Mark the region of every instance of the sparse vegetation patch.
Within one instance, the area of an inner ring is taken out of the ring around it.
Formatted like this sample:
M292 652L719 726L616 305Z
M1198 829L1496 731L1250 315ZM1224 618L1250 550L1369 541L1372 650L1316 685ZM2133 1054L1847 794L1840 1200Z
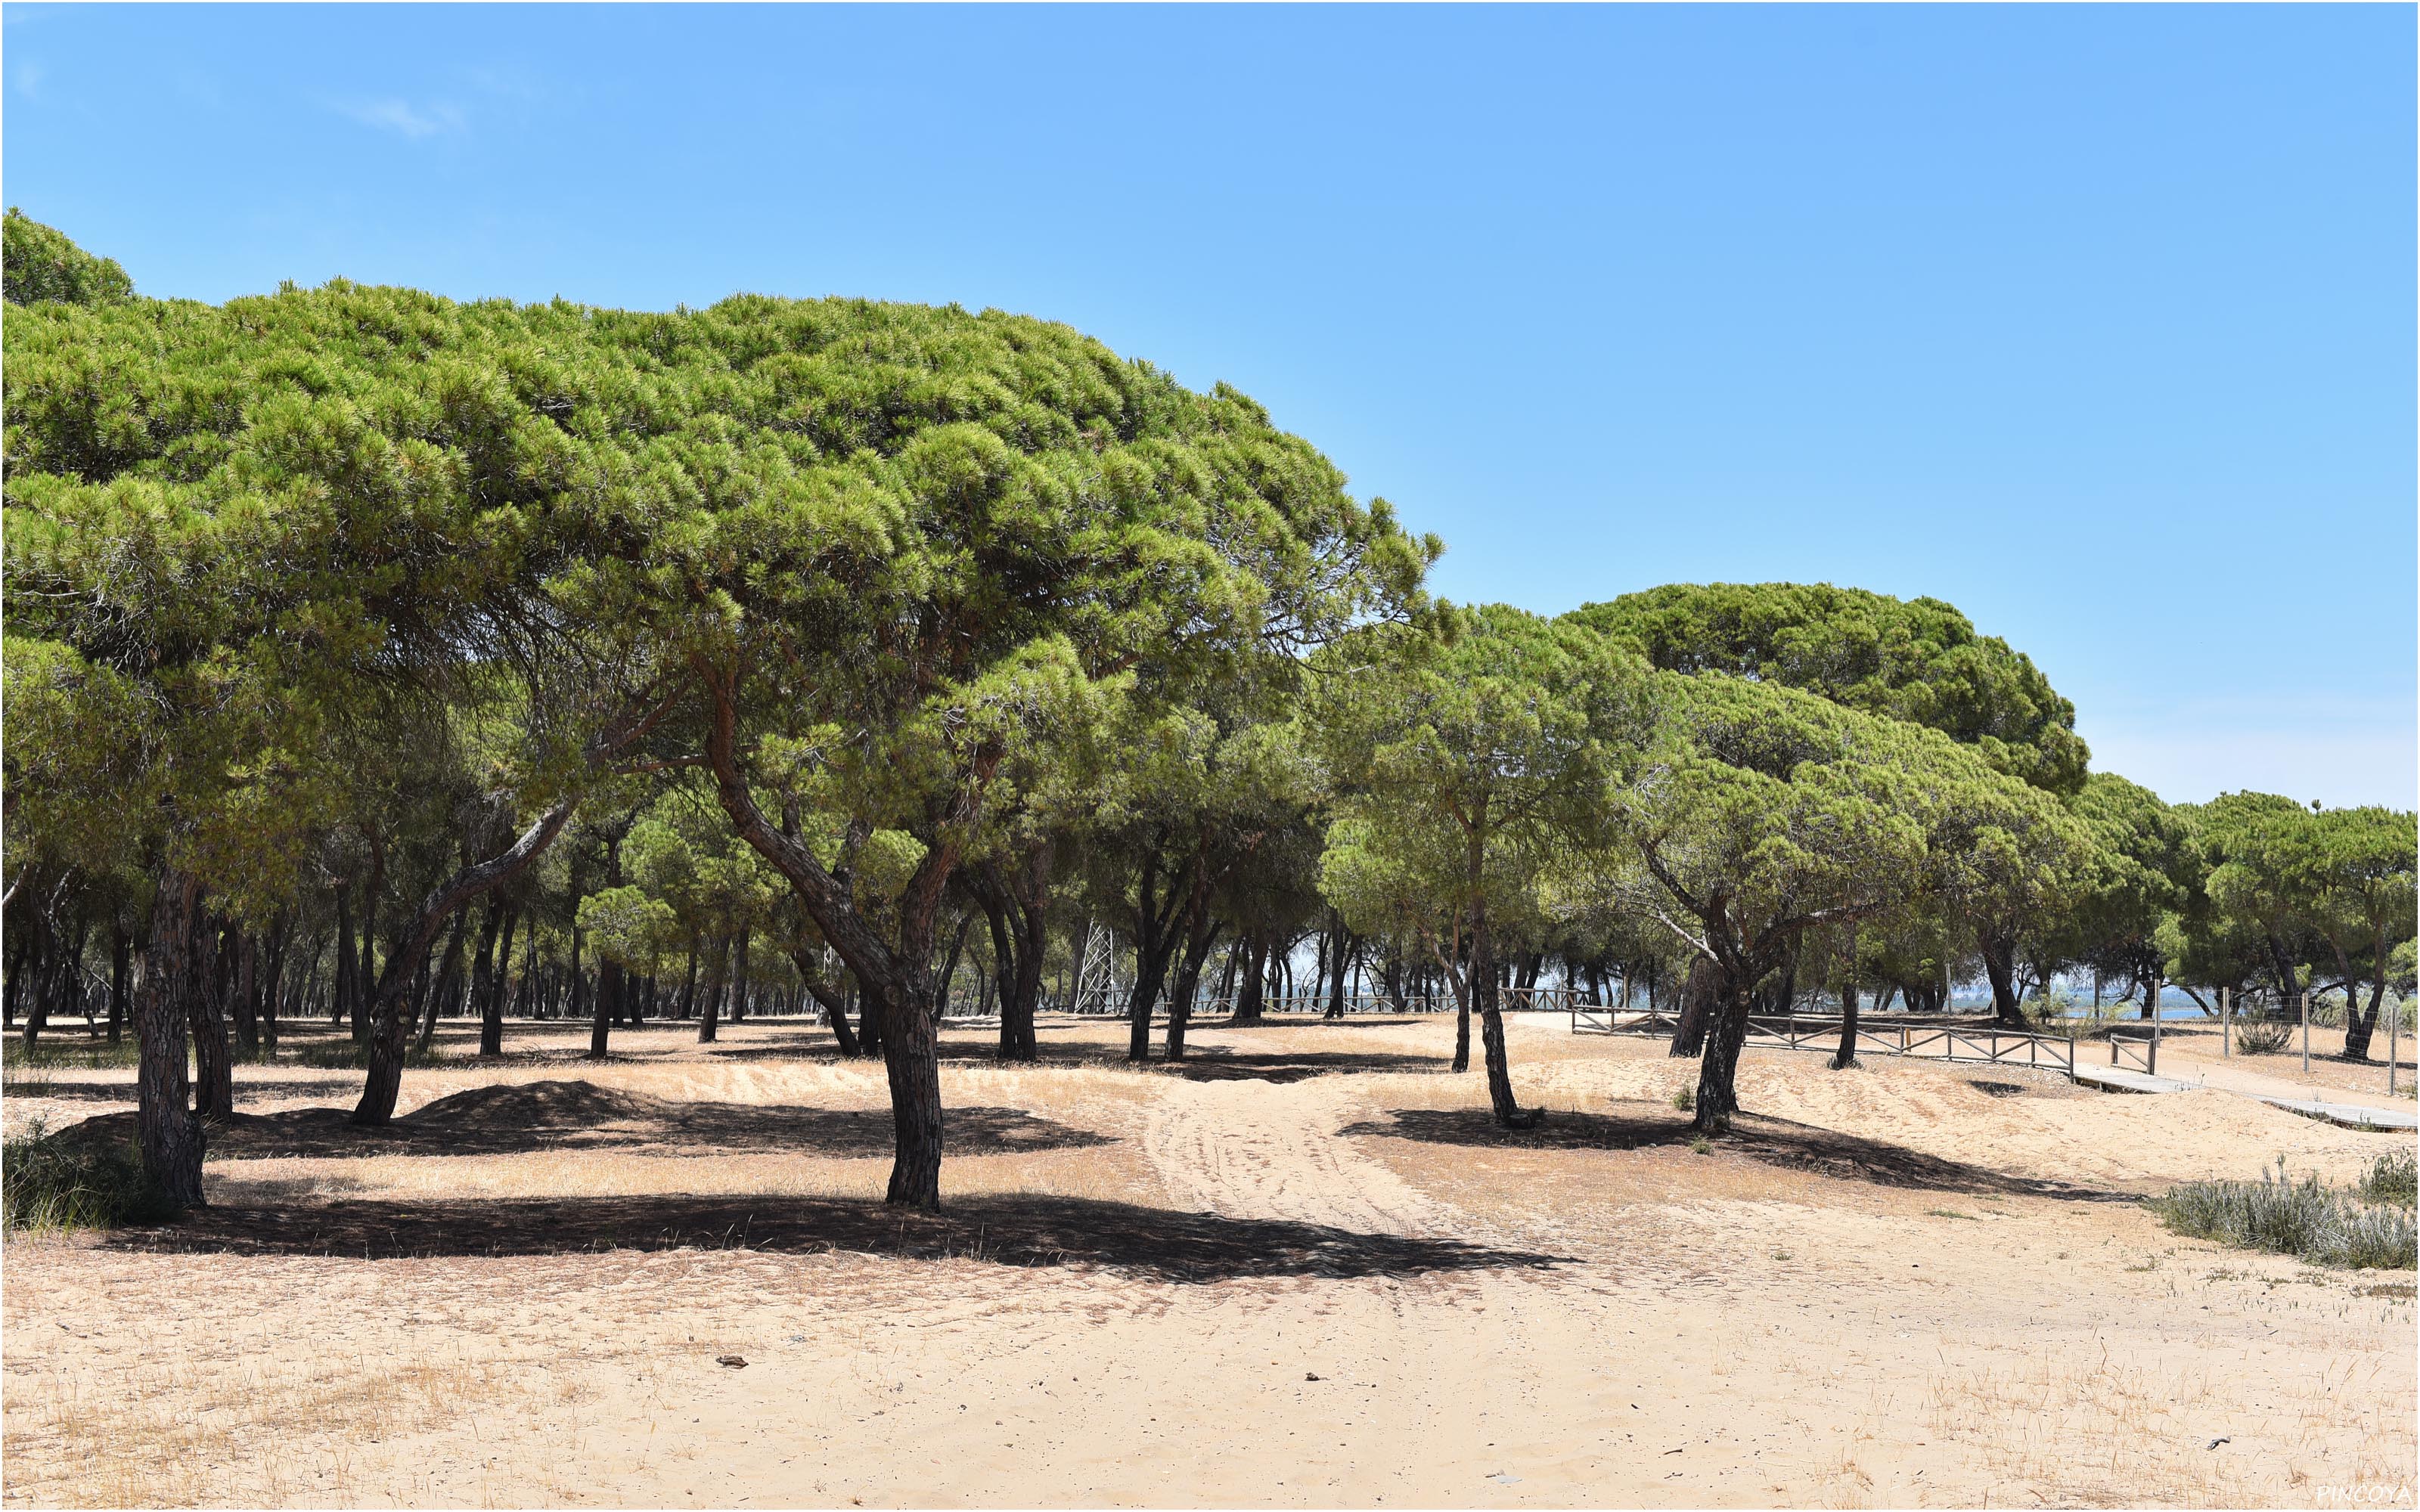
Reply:
M2257 1181L2222 1180L2190 1182L2177 1187L2150 1204L2171 1230L2236 1246L2288 1254L2316 1263L2359 1269L2412 1269L2415 1263L2415 1224L2408 1198L2369 1201L2370 1180L2352 1193L2323 1184L2314 1176L2289 1179L2282 1158L2274 1171L2264 1171ZM2407 1193L2412 1166L2408 1162L2400 1167Z

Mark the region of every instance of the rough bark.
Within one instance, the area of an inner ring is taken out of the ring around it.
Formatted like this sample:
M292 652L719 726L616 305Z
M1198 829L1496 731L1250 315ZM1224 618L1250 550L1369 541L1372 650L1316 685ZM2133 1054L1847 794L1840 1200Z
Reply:
M600 1062L608 1058L612 1026L620 1010L620 998L625 988L625 974L620 964L609 956L599 963L592 1003L591 1040L586 1058Z
M128 1004L131 973L132 941L124 927L113 927L111 980L107 1042L112 1045L119 1044Z
M257 1006L257 946L256 937L249 931L239 931L235 937L232 1003L239 1053L247 1060L256 1060L261 1053Z
M1138 1062L1149 1059L1151 1018L1166 978L1169 963L1181 939L1179 918L1203 869L1198 852L1178 875L1169 878L1165 893L1160 891L1159 856L1156 845L1147 852L1137 880L1136 900L1131 910L1137 970L1128 1003L1129 1041L1126 1058Z
M1712 1022L1708 1025L1695 1104L1694 1127L1706 1134L1727 1134L1737 1112L1736 1070L1754 1004L1753 985L1738 981L1726 972L1719 974Z
M2384 930L2376 931L2373 943L2374 958L2372 983L2366 1011L2355 1012L2361 993L2348 964L2347 970L2348 1015L2344 1055L2349 1060L2368 1061L2385 989L2390 959Z
M1253 934L1243 943L1247 960L1240 973L1236 996L1230 1017L1231 1026L1260 1025L1264 1020L1263 1008L1265 977L1269 946L1265 935Z
M1978 939L1978 949L1993 995L1995 1023L2003 1026L2021 1029L2025 1026L2020 1001L2014 986L2016 973L2015 942L2006 932L1984 930Z
M517 931L520 913L518 908L504 909L493 963L488 966L488 976L480 990L481 1028L479 1057L491 1059L501 1057L506 982L514 934Z
M1703 1052L1709 1021L1714 1015L1713 990L1714 964L1700 958L1692 961L1681 985L1681 1004L1668 1055L1673 1058L1698 1057Z
M346 1006L354 1042L363 1043L371 1039L371 1002L378 979L374 975L374 942L385 872L383 846L374 833L370 838L372 863L365 885L357 951L349 1001Z
M697 1043L711 1043L717 1041L721 1008L721 1002L732 942L728 936L719 936L714 944L698 1021Z
M330 1020L332 1024L342 1022L353 994L353 985L358 968L354 949L351 915L349 879L338 881L334 888L336 958L331 997Z
M1186 1035L1203 966L1218 933L1221 922L1204 907L1188 935L1170 995L1170 1019L1166 1040L1165 1057L1172 1061L1184 1058L1186 1052Z
M1516 1129L1532 1128L1544 1120L1544 1108L1522 1109L1516 1102L1509 1076L1509 1061L1483 898L1473 908L1471 980L1481 1020L1486 1077L1493 1114L1498 1126Z
M1856 983L1853 977L1844 980L1841 992L1842 1005L1842 1025L1840 1040L1830 1063L1832 1070L1853 1069L1857 1063L1855 1050L1858 1028L1859 995Z
M190 1028L194 1038L194 1092L195 1113L207 1121L223 1122L232 1116L232 1061L225 1008L227 983L219 932L196 925L189 949L189 980L185 994Z
M751 942L751 930L742 928L734 946L734 961L732 983L729 1004L729 1020L735 1025L744 1022L750 980L749 967Z
M138 1047L138 1145L145 1172L163 1200L179 1210L203 1206L202 1169L207 1133L190 1109L187 1075L188 1023L183 995L190 990L192 952L200 898L199 881L179 870L164 867L158 872L143 978L132 1006Z

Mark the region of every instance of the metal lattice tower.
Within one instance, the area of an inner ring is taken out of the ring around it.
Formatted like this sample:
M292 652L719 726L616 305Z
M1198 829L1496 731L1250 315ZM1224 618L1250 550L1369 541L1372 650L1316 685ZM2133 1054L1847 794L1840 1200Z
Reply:
M1115 1013L1119 1009L1115 969L1116 954L1114 935L1108 926L1096 920L1090 923L1084 951L1078 974L1073 1011L1078 1013Z

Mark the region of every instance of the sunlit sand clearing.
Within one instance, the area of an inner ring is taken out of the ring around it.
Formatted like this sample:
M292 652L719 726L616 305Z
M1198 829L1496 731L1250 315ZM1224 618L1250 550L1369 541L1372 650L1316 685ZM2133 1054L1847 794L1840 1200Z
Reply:
M614 1060L582 1063L573 1033L514 1026L508 1060L410 1072L405 1134L349 1144L338 1119L297 1110L348 1106L349 1074L294 1066L245 1070L239 1124L213 1146L209 1211L181 1229L8 1245L5 1498L13 1504L2412 1504L2415 1393L2412 1273L2335 1272L2176 1238L2133 1199L2182 1178L2247 1175L2274 1158L2341 1180L2390 1144L2215 1091L2141 1099L2083 1092L2049 1075L1885 1061L1833 1073L1819 1056L1750 1052L1739 1134L1699 1153L1670 1099L1696 1072L1652 1042L1575 1038L1545 1017L1514 1020L1515 1083L1555 1116L1529 1135L1495 1131L1478 1078L1447 1073L1448 1021L1196 1029L1194 1063L1126 1069L1116 1026L1052 1026L1039 1068L989 1065L982 1034L954 1033L942 1088L955 1115L942 1219L904 1219L880 1208L887 1114L878 1067L831 1059L815 1030L749 1024L701 1048L678 1026L618 1036ZM10 1129L130 1106L126 1072L56 1072L8 1100Z

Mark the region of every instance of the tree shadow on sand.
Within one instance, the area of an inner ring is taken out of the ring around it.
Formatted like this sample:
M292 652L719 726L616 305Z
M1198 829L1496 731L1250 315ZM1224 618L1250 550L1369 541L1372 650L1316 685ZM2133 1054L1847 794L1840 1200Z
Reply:
M940 1213L908 1212L870 1201L814 1197L651 1196L483 1201L339 1200L275 1208L214 1207L194 1211L176 1225L117 1230L107 1244L138 1251L275 1256L333 1255L368 1258L562 1255L621 1249L739 1248L774 1253L847 1252L915 1259L960 1258L1024 1267L1096 1266L1177 1283L1204 1283L1245 1277L1362 1277L1556 1267L1559 1257L1447 1240L1357 1232L1306 1223L1242 1220L1088 1199L1033 1196L981 1196L954 1200Z
M357 1095L362 1088L360 1076L279 1081L247 1081L240 1063L232 1092L237 1103L285 1100L304 1097ZM46 1100L135 1103L138 1088L132 1080L46 1080L9 1086L9 1094L32 1100Z
M2017 1177L1884 1142L1760 1115L1743 1114L1713 1148L1779 1168L1892 1187L1977 1196L2028 1196L2073 1201L2132 1203L2140 1199L2132 1194L2063 1182ZM1687 1145L1696 1135L1686 1117L1642 1103L1621 1105L1611 1114L1555 1111L1536 1129L1502 1129L1484 1109L1394 1110L1382 1120L1359 1121L1340 1131L1344 1135L1392 1137L1439 1144L1515 1149L1625 1150Z
M318 1107L237 1115L210 1130L207 1152L211 1159L349 1158L399 1154L439 1157L509 1155L546 1150L607 1149L678 1157L763 1151L845 1158L887 1158L893 1153L893 1126L889 1111L670 1101L576 1081L549 1081L478 1087L440 1099L377 1129L355 1127L343 1108ZM946 1116L949 1150L961 1156L1047 1151L1109 1144L1111 1137L1010 1107L951 1107ZM80 1138L102 1135L118 1120L132 1127L132 1114L112 1114L73 1126Z
M1294 1054L1236 1051L1225 1045L1194 1043L1182 1060L1158 1059L1159 1042L1154 1041L1154 1059L1139 1062L1127 1059L1122 1046L1097 1043L1051 1043L1045 1040L1034 1061L1010 1064L985 1053L952 1053L946 1044L940 1058L944 1065L978 1067L1020 1065L1040 1069L1087 1068L1177 1076L1195 1081L1257 1080L1287 1084L1329 1074L1404 1073L1443 1073L1450 1067L1449 1057L1385 1052L1307 1051Z

